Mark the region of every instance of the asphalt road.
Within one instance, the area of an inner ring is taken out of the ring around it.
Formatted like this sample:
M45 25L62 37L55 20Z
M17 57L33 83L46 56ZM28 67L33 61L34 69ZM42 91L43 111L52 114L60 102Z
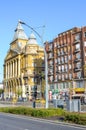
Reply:
M86 126L84 129L84 127L75 125L76 126L71 126L67 124L67 125L56 122L45 120L41 120L36 118L21 116L10 114L4 113L0 113L0 130L86 130Z

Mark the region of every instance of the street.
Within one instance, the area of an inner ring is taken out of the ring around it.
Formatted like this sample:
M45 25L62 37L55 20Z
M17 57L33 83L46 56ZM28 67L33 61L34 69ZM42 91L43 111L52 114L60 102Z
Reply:
M50 121L42 119L33 118L31 117L27 117L19 115L16 115L4 113L0 113L0 130L86 130L86 126L85 128L77 125L73 126L71 124L71 126L67 124L68 125L64 124L57 122Z

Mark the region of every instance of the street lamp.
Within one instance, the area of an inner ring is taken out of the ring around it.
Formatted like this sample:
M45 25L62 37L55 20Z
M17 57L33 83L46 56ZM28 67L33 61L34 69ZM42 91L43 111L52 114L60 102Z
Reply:
M48 78L47 73L48 75L48 71L47 67L48 69L47 64L47 54L45 49L45 45L44 47L44 51L45 59L45 77L46 91L46 95L45 93L46 97L46 108L48 108ZM43 39L41 35L32 27L25 23L26 22L19 21L20 23L25 25L29 28L36 33L41 40L42 46L43 44Z

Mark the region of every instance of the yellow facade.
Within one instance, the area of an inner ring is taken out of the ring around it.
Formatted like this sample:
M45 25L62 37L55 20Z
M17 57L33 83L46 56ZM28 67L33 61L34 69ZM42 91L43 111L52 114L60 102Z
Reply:
M10 47L4 61L4 98L11 98L15 97L18 98L27 98L32 99L32 94L34 86L38 86L37 87L38 92L40 90L40 86L39 86L37 81L38 81L37 77L42 71L44 67L45 66L42 66L44 62L44 52L43 48L38 45L35 37L33 33L30 35L29 40L27 37L20 23L18 23L17 28L16 28L13 40L10 45Z

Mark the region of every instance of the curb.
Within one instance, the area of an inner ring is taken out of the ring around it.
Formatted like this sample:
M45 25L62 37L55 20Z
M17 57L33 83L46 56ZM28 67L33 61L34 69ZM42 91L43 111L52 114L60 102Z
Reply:
M30 119L32 119L36 120L50 122L48 123L60 124L64 126L70 125L68 126L72 127L81 128L86 130L86 126L77 124L64 122L60 122L59 120L51 120L43 118L32 117L23 115L20 115L9 113L0 112L1 113L13 116L16 115L14 116L20 117L18 116Z
M68 125L72 127L74 127L85 128L86 130L86 126L77 124L64 122L61 122L57 120L52 121L54 120L43 119L34 117L29 117L29 118L38 120L43 121L44 121L57 124L66 125L64 126Z

